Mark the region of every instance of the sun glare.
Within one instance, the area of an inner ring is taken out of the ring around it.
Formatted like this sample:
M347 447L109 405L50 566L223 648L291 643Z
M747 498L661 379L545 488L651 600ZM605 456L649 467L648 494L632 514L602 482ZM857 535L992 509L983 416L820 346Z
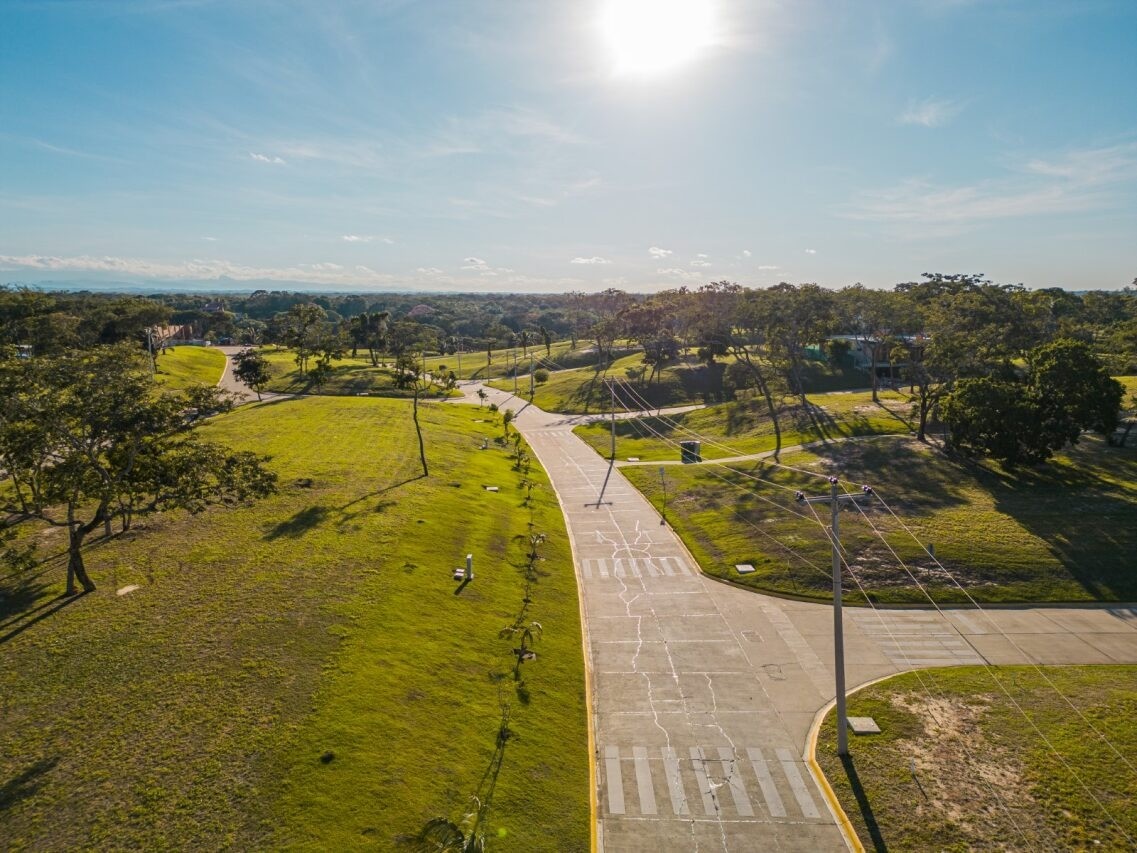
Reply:
M620 74L647 75L662 72L689 61L712 41L714 18L711 0L608 0L601 17L601 26L614 54L616 72Z

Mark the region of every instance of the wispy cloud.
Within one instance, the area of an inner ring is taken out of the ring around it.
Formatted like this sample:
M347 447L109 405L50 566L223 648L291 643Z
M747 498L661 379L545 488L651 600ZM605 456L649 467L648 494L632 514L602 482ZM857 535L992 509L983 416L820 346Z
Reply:
M812 255L816 255L817 253L818 252L814 249L810 248L807 248L803 251L807 254Z
M464 259L461 269L476 272L481 276L492 277L502 275L508 275L514 273L513 269L505 267L493 267L483 259L471 256Z
M53 273L66 272L96 274L113 274L117 276L170 280L273 280L345 285L390 285L401 281L398 277L359 266L351 268L332 262L302 263L287 267L262 267L240 264L221 259L194 259L177 262L154 261L140 258L86 255L69 257L33 255L18 256L0 255L0 268L10 271Z
M349 234L342 235L341 239L345 242L352 243L364 243L379 242L390 245L394 244L394 240L389 237L374 235L362 235Z
M699 268L712 266L712 263L708 259L708 255L704 253L700 253L695 256L695 258L689 262L689 267L699 267Z
M660 268L655 271L657 275L677 278L688 282L701 281L705 280L704 274L693 271L676 267L669 268Z
M953 100L927 98L919 101L910 101L905 111L898 117L898 121L903 124L918 125L931 128L944 126L952 121L966 106L964 102Z
M575 257L569 262L573 264L596 265L601 265L612 264L611 260L601 257L594 256L589 258L581 257Z
M778 270L780 267L777 265L759 265L757 270L764 271L769 271Z
M984 221L1104 209L1115 203L1128 192L1125 186L1137 181L1137 142L1107 147L1076 150L1048 158L1033 158L1019 165L1002 178L955 186L938 185L922 179L910 179L890 188L869 193L837 212L850 219L921 227L936 226L956 231Z
M201 239L208 242L217 242L218 238L211 236L203 236Z
M746 258L750 258L752 256L752 252L751 251L747 249L743 249L741 253L742 257Z
M673 254L672 250L662 248L655 246L648 249L648 254L653 257L659 259L665 258Z
M254 160L260 162L279 165L285 165L286 161L278 156L272 156L254 152L249 152L249 156Z

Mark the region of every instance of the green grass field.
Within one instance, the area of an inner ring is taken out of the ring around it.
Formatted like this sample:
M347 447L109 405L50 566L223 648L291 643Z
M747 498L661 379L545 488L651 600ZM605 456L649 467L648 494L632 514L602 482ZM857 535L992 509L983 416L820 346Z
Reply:
M924 548L931 544L939 561L978 601L1137 601L1137 581L1131 557L1137 550L1137 448L1110 448L1101 437L1089 436L1041 468L1008 473L995 466L957 459L903 436L880 436L782 455L783 469L766 460L729 466L709 464L665 467L667 517L707 573L756 589L819 599L830 597L830 546L822 525L829 524L826 505L801 505L794 500L795 489L815 495L829 492L825 476L836 474L853 490L870 483L895 513L895 517L876 500L864 500L865 513L848 508L841 515L842 543L855 576L877 601L927 603L927 599L899 563L898 556L938 602L966 601L964 594L939 569ZM626 477L662 510L664 488L657 465L621 468ZM742 577L732 568L739 563L752 563L758 571ZM845 580L852 601L864 599L852 580Z
M616 422L618 460L636 456L642 460L673 460L679 458L678 442L690 439L701 439L703 459L717 459L764 452L775 448L774 428L763 400L750 398L744 400L658 418L650 417ZM838 392L811 396L812 412L807 411L793 398L783 399L780 414L783 448L815 441L855 436L910 433L913 428L913 408L906 395L891 391L880 391L880 405L872 403L871 392ZM575 428L577 435L604 456L610 455L611 424L599 421Z
M161 384L174 389L182 390L197 385L215 386L221 379L226 363L225 355L220 351L209 347L189 346L177 346L156 355L157 379Z
M273 455L281 492L253 506L150 519L126 535L92 543L86 560L99 591L64 603L60 535L40 532L43 563L35 572L4 578L0 617L0 823L4 849L390 849L435 816L460 820L476 796L492 799L485 827L495 850L586 850L589 845L588 764L581 628L570 552L557 502L542 472L534 469L531 506L507 450L492 442L502 429L477 408L432 404L420 407L433 474L421 479L409 409L404 401L313 397L245 406L205 427L212 438ZM535 652L514 680L516 638L498 635L520 615L529 597L525 618L544 625ZM534 582L526 592L526 541L531 531L547 534ZM471 551L477 578L461 590L450 574ZM509 737L499 739L506 705Z
M644 367L642 352L625 352L604 369L598 369L594 364L552 373L546 383L536 385L533 403L547 411L574 413L607 412L612 408L611 394L606 383L610 380L618 383L616 406L617 411L680 406L712 402L708 395L710 383L706 367L693 356L687 356L665 366L657 376L648 381L647 373L639 379L639 371ZM863 374L830 368L820 363L809 363L803 374L803 381L810 394L850 389L864 385L867 381ZM518 377L518 392L528 398L529 385L528 370ZM492 387L512 391L514 386L512 378L490 381Z
M902 675L866 688L848 699L849 716L873 716L883 733L850 738L850 758L843 763L836 754L833 713L829 715L819 734L817 758L866 849L967 851L981 849L1054 850L1130 850L1137 835L1137 779L1132 762L1137 753L1137 666L1047 667L1043 669L1016 667L940 669ZM1105 743L1068 705L1063 695L1110 741Z

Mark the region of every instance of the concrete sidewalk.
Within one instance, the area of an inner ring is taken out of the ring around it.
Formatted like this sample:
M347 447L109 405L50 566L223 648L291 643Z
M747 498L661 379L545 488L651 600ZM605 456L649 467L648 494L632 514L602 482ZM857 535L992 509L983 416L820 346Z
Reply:
M706 578L671 529L620 473L570 432L575 419L546 413L509 394L486 387L490 401L519 412L515 422L545 468L561 501L572 543L585 623L588 663L592 682L600 848L610 851L767 850L845 850L845 842L802 757L815 713L834 697L832 607L763 596ZM991 611L845 610L847 684L851 686L911 668L972 663L1092 663L1137 662L1137 611L1121 608L1031 608ZM467 401L477 403L476 386L464 386Z

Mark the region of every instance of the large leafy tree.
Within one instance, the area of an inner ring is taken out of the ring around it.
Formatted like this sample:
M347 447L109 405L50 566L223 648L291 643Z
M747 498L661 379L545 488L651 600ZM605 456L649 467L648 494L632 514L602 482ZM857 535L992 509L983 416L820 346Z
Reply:
M1027 376L1010 378L992 376L962 379L943 401L941 415L949 430L948 444L971 456L991 456L1009 467L1046 461L1056 450L1077 442L1084 429L1111 435L1118 425L1123 386L1112 378L1084 342L1063 339L1038 347L1029 353Z
M264 468L264 459L248 452L235 452L202 440L196 432L197 419L186 416L191 409L202 415L226 406L216 389L198 389L191 393L160 393L134 347L124 345L29 359L0 355L0 508L6 527L32 518L68 530L68 594L96 589L83 562L83 545L89 534L119 516L126 526L132 516L179 508L198 513L211 504L239 502L273 492L276 476Z

